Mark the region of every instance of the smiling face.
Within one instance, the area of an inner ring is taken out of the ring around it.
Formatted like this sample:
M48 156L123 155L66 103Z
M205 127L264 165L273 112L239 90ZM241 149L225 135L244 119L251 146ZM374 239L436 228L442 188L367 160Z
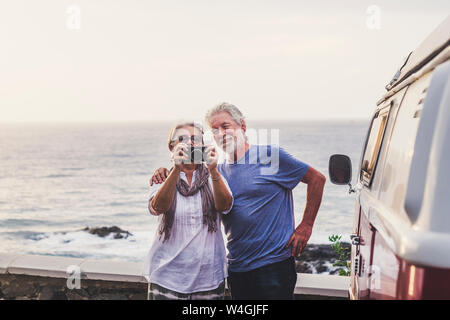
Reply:
M229 113L225 111L221 111L212 115L209 120L214 137L217 144L223 151L229 155L235 154L237 149L242 148L246 143L245 133L246 129L246 124L242 119L240 124L237 123Z

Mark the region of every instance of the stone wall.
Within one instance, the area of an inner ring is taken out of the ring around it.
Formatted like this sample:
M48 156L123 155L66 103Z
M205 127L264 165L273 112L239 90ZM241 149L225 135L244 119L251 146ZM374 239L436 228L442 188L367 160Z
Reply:
M85 259L50 256L6 254L0 254L0 300L112 300L146 300L148 283L142 275L142 264L122 261L116 261ZM296 299L346 299L348 295L349 278L341 276L299 273L295 290ZM79 272L79 277L74 280L72 271L75 267ZM226 299L230 298L228 290L226 290Z
M2 274L0 277L0 300L147 300L147 283L94 280L82 280L80 283L80 289L69 289L67 285L67 279L24 275L14 275ZM296 294L295 298L299 300L317 300L330 299L337 300L348 298L313 294ZM228 289L226 291L225 300L231 299Z
M0 299L11 300L107 300L145 300L147 297L147 284L135 282L105 281L103 280L84 280L80 281L80 289L69 289L67 285L67 279L24 275L12 275L4 274L0 276Z

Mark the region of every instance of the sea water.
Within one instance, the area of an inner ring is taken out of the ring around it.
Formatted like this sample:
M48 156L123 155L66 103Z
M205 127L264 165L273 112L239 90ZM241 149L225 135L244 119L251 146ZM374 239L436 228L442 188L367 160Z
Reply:
M0 252L51 255L142 262L154 239L157 228L157 218L149 214L147 208L148 200L149 180L156 167L171 167L167 145L170 123L76 123L0 124ZM249 122L248 127L259 133L268 130L267 142L277 143L292 155L323 173L327 178L321 206L316 219L310 243L328 243L328 235L341 234L344 241L349 241L348 237L352 230L355 195L349 195L347 186L335 186L329 181L328 164L330 155L337 153L349 155L353 164L353 183L355 183L362 149L369 121L345 121ZM98 227L117 226L133 234L124 239L114 239L113 235L102 238L82 230L86 227ZM306 184L300 183L293 192L296 226L301 220L306 200ZM271 140L271 129L278 133L277 141Z

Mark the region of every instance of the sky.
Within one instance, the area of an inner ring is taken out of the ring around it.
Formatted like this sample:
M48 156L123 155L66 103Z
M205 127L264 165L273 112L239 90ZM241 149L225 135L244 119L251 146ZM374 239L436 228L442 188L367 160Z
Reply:
M0 0L0 122L135 121L165 121L177 119L202 119L207 109L223 101L237 105L249 120L369 119L377 102L385 91L384 87L396 72L404 57L424 40L450 13L450 2L437 0L387 1L346 0L341 1L245 0L218 1L214 0L165 1L141 0L39 0Z

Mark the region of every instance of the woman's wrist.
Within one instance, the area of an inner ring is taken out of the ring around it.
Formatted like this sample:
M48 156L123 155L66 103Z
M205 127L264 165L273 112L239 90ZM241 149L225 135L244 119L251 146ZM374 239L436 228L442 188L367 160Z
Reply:
M174 171L174 174L180 174L181 170L181 168L179 166L175 165L172 170L173 173Z
M211 180L216 181L220 179L220 174L218 170L217 171L217 167L216 167L212 169L210 169Z

